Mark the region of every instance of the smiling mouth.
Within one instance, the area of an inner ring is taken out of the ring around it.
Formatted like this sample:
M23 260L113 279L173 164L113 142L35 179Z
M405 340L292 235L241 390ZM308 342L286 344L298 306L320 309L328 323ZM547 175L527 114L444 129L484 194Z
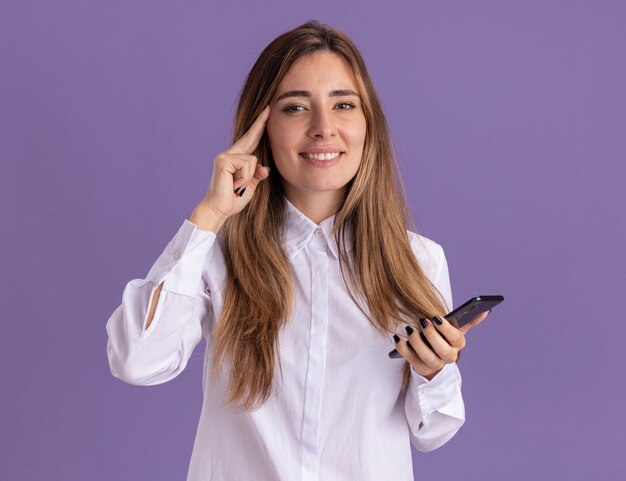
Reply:
M326 161L331 160L336 158L340 155L344 153L342 152L334 152L332 153L322 153L316 154L304 153L300 153L300 155L306 158L314 160L322 161Z

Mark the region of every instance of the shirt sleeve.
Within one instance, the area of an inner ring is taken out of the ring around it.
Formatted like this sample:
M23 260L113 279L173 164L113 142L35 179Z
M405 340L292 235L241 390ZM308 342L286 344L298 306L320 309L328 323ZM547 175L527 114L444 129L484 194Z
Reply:
M183 371L195 347L200 341L212 311L210 293L202 274L206 259L217 238L215 233L198 229L196 225L186 219L149 271L145 279L134 279L127 283L123 291L121 304L115 310L107 321L106 328L108 334L107 355L112 375L128 383L136 385L153 385L163 383L175 377ZM145 328L150 306L155 290L161 282L164 282L153 319L149 327Z
M417 450L424 452L433 450L441 446L451 439L465 422L465 410L461 390L462 381L459 369L456 363L448 364L434 377L430 381L419 374L411 367L411 375L405 401L405 412L409 427L411 442ZM433 282L444 298L448 312L452 310L452 299L450 279L447 262L443 249L440 245L436 244L435 254L438 258L437 267Z

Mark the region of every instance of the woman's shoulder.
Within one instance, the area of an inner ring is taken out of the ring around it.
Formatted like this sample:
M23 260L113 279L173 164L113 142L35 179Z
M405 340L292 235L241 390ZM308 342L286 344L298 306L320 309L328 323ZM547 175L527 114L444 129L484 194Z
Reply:
M445 260L445 254L443 248L439 243L432 239L411 231L407 230L411 247L420 265L428 277L433 278Z

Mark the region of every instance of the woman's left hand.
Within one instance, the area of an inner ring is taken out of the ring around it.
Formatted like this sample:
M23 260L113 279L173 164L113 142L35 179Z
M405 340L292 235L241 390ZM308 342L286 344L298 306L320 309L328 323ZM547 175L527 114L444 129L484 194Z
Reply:
M459 352L466 346L465 335L468 330L476 326L490 314L491 309L477 316L460 328L456 328L444 316L435 316L431 319L420 319L422 335L409 326L405 327L409 338L405 341L394 335L397 351L410 363L412 368L420 375L430 380L447 364L457 362Z

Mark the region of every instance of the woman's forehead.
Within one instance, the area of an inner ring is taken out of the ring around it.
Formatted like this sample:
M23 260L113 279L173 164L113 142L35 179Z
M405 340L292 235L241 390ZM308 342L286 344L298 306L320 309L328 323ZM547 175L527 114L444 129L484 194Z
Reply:
M359 96L355 79L351 68L347 61L341 56L332 52L318 52L297 59L286 74L277 88L275 96L276 100L291 96L309 97L320 91L329 96Z

